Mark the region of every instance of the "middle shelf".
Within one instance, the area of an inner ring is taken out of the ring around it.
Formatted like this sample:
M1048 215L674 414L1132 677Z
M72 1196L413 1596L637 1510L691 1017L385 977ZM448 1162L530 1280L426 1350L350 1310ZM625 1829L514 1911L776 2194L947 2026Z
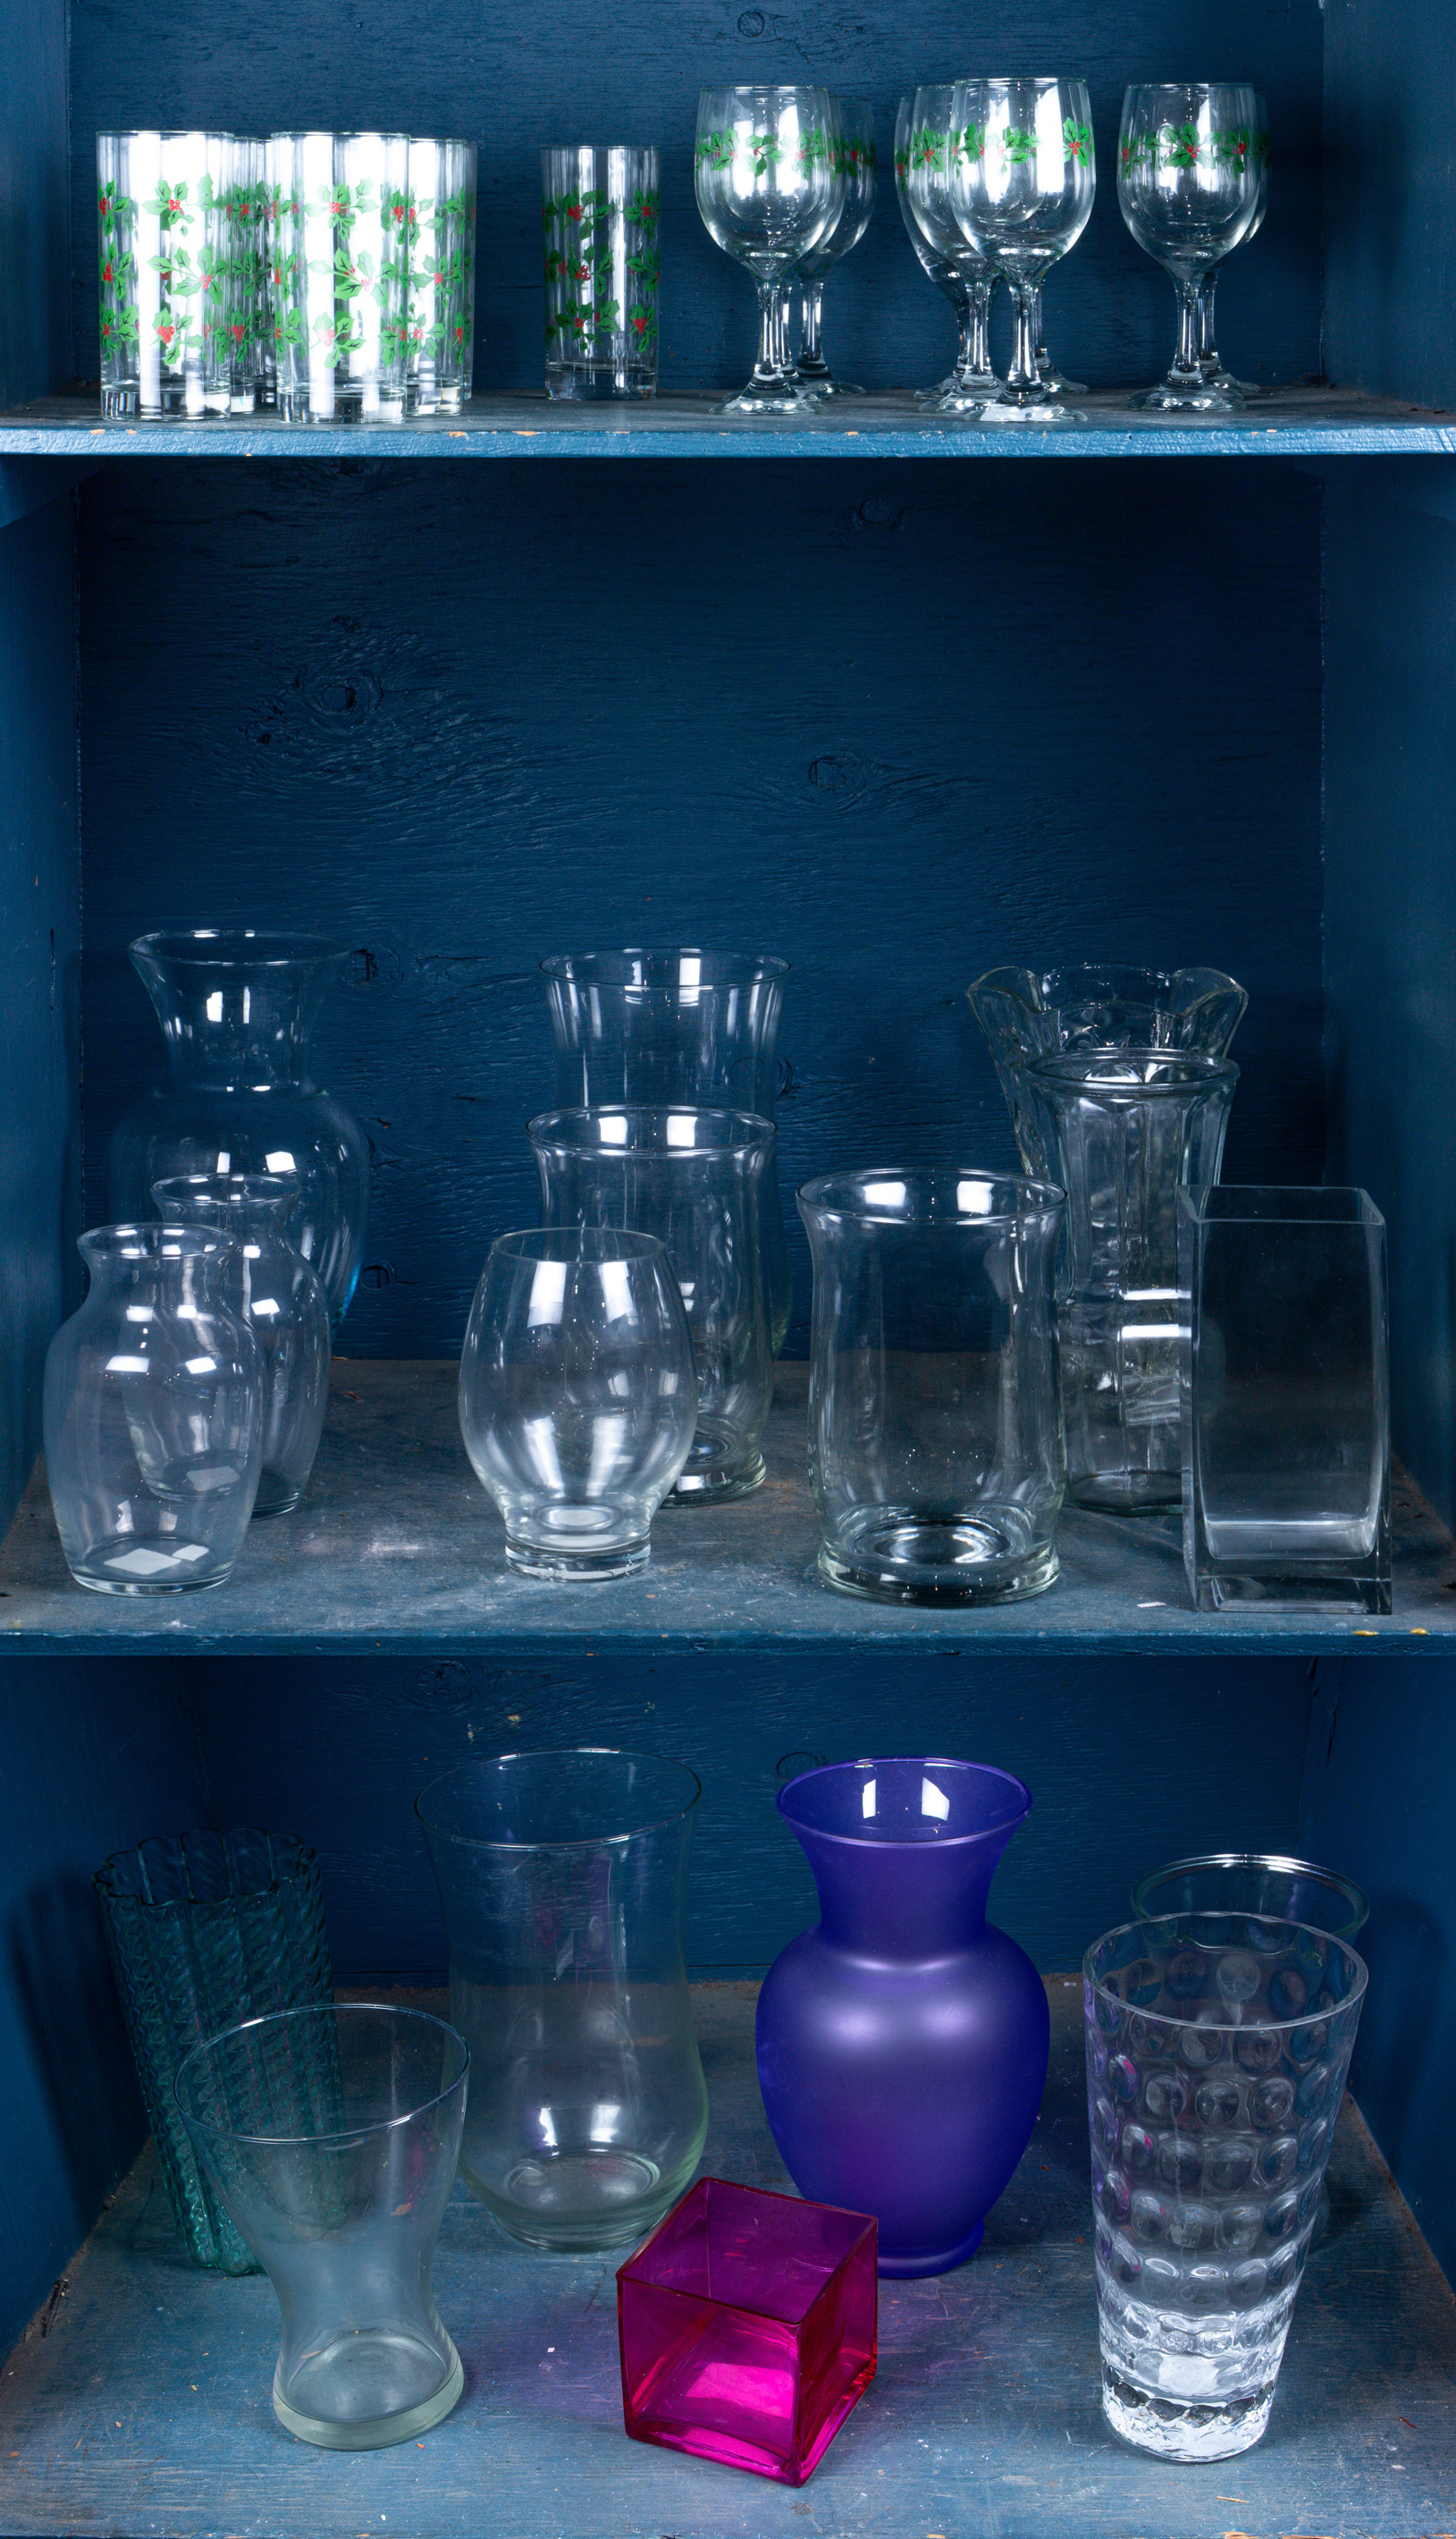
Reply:
M303 1503L291 1515L252 1525L232 1578L220 1589L155 1599L91 1595L71 1584L56 1536L43 1471L37 1467L0 1556L0 1644L16 1655L404 1654L480 1649L515 1656L843 1650L904 1646L1026 1654L1359 1652L1383 1645L1450 1653L1456 1645L1456 1544L1407 1477L1395 1475L1395 1613L1389 1617L1265 1610L1201 1614L1190 1608L1175 1518L1126 1522L1066 1509L1057 1530L1063 1576L1047 1594L996 1609L945 1612L879 1607L824 1587L815 1568L820 1532L806 1472L807 1364L780 1363L763 1448L768 1478L754 1496L722 1507L661 1510L653 1525L651 1565L639 1577L572 1588L538 1583L505 1572L502 1527L467 1465L457 1422L455 1360L335 1360L325 1439Z

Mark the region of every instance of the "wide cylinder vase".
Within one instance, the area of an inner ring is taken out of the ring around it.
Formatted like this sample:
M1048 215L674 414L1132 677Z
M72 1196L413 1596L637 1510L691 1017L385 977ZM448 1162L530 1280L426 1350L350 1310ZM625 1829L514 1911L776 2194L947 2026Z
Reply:
M471 2048L473 2071L460 2172L511 2237L542 2250L585 2251L635 2241L659 2221L690 2182L705 2141L707 2104L683 1957L683 1912L692 1825L700 1784L681 1763L610 1750L573 1750L485 1757L439 1777L416 1802L441 1895L448 1937L451 2018Z
M1218 1182L1229 1109L1240 1070L1228 1061L1128 1049L1039 1059L1028 1071L1029 1097L1037 1108L1055 1178L1066 1191L1066 1261L1056 1304L1069 1497L1074 1504L1107 1513L1134 1515L1179 1505L1182 1493L1178 1201L1180 1190L1201 1191Z
M169 1082L148 1094L111 1132L106 1158L107 1208L113 1217L149 1215L155 1182L175 1175L297 1175L300 1195L289 1217L289 1239L325 1285L335 1330L349 1306L362 1265L367 1201L367 1141L356 1119L312 1078L311 1040L324 995L349 959L348 951L316 937L247 931L205 931L140 936L129 951L156 1009L167 1050Z
M777 1041L788 962L775 956L749 951L674 946L556 955L541 964L556 1050L558 1103L563 1107L638 1105L724 1108L774 1120L779 1073ZM761 1240L771 1351L776 1357L784 1343L792 1303L792 1279L776 1167L764 1177Z
M980 2244L986 2216L1011 2179L1035 2124L1049 2064L1049 2015L1043 1983L1023 1949L985 1919L988 1889L1003 1849L1031 1807L1026 1787L1006 1772L959 1759L896 1757L837 1763L795 1778L777 1800L805 1850L820 1892L821 1923L792 1942L772 1966L760 1995L757 2033L759 2079L769 2125L789 2172L805 2196L878 2216L880 2273L894 2276L930 2275L960 2264Z
M798 1195L815 1267L809 1417L810 1477L823 1528L819 1571L831 1586L881 1601L942 1605L996 1604L1041 1592L1059 1575L1054 1533L1065 1484L1054 1316L1053 1265L1063 1218L1062 1193L1052 1186L948 1168L888 1168L823 1176Z
M1247 1004L1247 993L1231 977L1208 966L1167 971L1109 963L1074 963L1040 972L1007 965L985 973L965 993L988 1043L1011 1116L1023 1164L1026 1172L1057 1179L1055 1150L1047 1145L1044 1118L1031 1093L1027 1072L1037 1058L1128 1048L1224 1058Z

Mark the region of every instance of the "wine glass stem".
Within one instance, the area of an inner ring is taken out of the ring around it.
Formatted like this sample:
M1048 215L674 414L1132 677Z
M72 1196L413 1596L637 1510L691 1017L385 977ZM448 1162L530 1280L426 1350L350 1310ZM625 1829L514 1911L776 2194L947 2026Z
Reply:
M761 280L758 284L760 314L760 345L753 382L761 387L775 387L781 384L784 377L783 291L778 278Z
M994 284L990 278L975 281L969 292L969 317L970 367L975 376L982 377L989 368L988 337L988 318Z
M1015 337L1013 357L1006 383L1011 387L1018 388L1037 385L1039 377L1035 357L1035 330L1036 289L1034 284L1017 280L1011 283L1015 316Z
M1217 272L1211 272L1203 277L1198 296L1198 351L1202 363L1217 365L1218 359L1214 321L1214 306Z
M1199 279L1180 279L1176 285L1178 295L1179 318L1177 350L1173 367L1175 376L1183 378L1200 376L1198 352L1200 286Z
M800 362L804 368L820 369L824 366L821 341L823 287L822 279L804 282L802 293L803 320Z

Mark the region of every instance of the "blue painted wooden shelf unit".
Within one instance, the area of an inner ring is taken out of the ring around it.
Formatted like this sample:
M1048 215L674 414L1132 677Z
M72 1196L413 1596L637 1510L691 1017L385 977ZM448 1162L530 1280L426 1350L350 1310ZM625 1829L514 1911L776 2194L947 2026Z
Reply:
M6 2532L546 2534L956 2533L1315 2530L1400 2539L1453 2522L1456 2223L1448 2113L1456 2089L1456 348L1445 316L1456 221L1456 32L1430 1L1052 1L984 49L1090 72L1102 187L1088 231L1045 294L1053 354L1091 388L1066 426L991 432L921 414L905 391L946 372L956 329L887 199L826 295L828 358L867 390L805 422L736 422L712 410L752 362L753 292L697 221L691 178L695 91L710 80L823 77L878 101L883 150L904 87L980 48L950 0L816 18L714 0L402 8L399 0L9 0L0 23L0 2525ZM89 1881L107 1851L191 1824L272 1823L318 1845L336 1975L349 1987L437 1984L444 1937L411 1804L425 1779L470 1753L560 1743L636 1744L691 1760L704 1783L687 1921L719 2164L774 2180L749 2051L753 1983L814 1907L775 1791L812 1761L887 1750L972 1754L1024 1774L1036 1806L999 1873L992 1908L1047 1974L1058 2048L1041 2127L977 2258L941 2284L885 2287L881 2376L803 2495L627 2443L618 2427L610 2264L527 2261L457 2196L441 2243L440 2299L468 2362L465 2404L418 2449L349 2460L293 2445L270 2418L267 2288L189 2274L169 2237ZM556 949L649 941L754 942L789 958L778 1122L782 1181L889 1157L1011 1168L1011 1124L962 992L995 962L1217 963L1249 989L1224 1179L1365 1186L1389 1223L1397 1553L1392 1616L1190 1611L1174 1532L1069 1516L1057 1588L999 1613L900 1613L821 1587L804 1459L809 1256L791 1225L795 1301L761 1494L735 1508L660 1517L645 1577L571 1596L511 1579L454 1425L454 1361L490 1239L539 1212L524 1124L555 1092L539 960ZM36 1459L44 1347L81 1291L75 1235L100 1217L107 1133L158 1072L162 1047L125 947L149 927L255 925L326 932L355 948L316 1055L370 1140L370 1235L313 1484L298 1512L255 1534L227 1589L165 1605L84 1596L66 1578ZM1099 2422L1074 1969L1148 1867L1209 1848L1298 1850L1349 1871L1370 1893L1370 1988L1333 2168L1333 2225L1310 2261L1269 2437L1237 2464L1178 2473L1118 2449ZM477 395L464 414L375 431L99 419L93 142L98 127L372 125L468 133L481 147ZM1220 349L1262 393L1235 416L1158 418L1126 404L1168 362L1173 295L1120 222L1111 173L1121 87L1170 63L1256 81L1276 139L1268 222L1219 284ZM609 129L663 147L663 395L632 409L549 405L542 392L538 144Z

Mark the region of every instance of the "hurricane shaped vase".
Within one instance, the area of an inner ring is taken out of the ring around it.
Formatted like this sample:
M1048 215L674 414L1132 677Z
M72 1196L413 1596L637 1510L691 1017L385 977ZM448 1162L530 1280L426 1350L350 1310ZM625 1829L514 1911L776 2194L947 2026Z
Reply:
M1009 965L986 972L965 993L989 1045L1010 1112L1024 1168L1029 1174L1056 1179L1055 1162L1028 1080L1028 1069L1037 1058L1090 1050L1138 1049L1225 1057L1247 1003L1247 994L1233 979L1215 969L1199 967L1165 971L1106 963L1075 963L1040 973Z
M761 1987L757 2029L759 2078L767 2119L788 2170L804 2196L877 2215L881 2275L927 2276L960 2264L980 2244L986 2216L1011 2179L1035 2124L1049 2064L1049 2016L1043 1982L1020 1946L985 1920L988 1890L1002 1851L1031 1807L1027 1789L1006 1772L959 1759L894 1757L837 1763L797 1777L780 1792L777 1804L803 1845L820 1892L821 1922L782 1952Z
M451 2017L472 2051L473 2077L460 2164L465 2180L510 2236L542 2251L588 2251L636 2241L655 2226L691 2181L705 2141L707 2103L683 1956L683 1910L693 1818L701 1785L686 1766L651 1756L599 1749L483 1756L438 1778L416 1801L443 1904L448 1939Z
M112 1131L106 1157L107 1206L112 1217L149 1215L153 1184L172 1175L295 1174L301 1191L290 1221L290 1240L322 1279L336 1331L352 1297L362 1265L367 1199L367 1142L357 1121L311 1077L310 1044L323 996L342 972L349 953L319 938L275 933L202 931L144 935L131 944L131 959L153 1001L166 1044L170 1082L150 1092Z
M555 956L541 964L556 1047L558 1103L561 1107L680 1106L734 1109L774 1121L778 1080L777 1040L788 962L769 954L675 945ZM792 1282L777 1168L765 1177L761 1202L761 1236L771 1350L776 1357L783 1346L792 1305Z

